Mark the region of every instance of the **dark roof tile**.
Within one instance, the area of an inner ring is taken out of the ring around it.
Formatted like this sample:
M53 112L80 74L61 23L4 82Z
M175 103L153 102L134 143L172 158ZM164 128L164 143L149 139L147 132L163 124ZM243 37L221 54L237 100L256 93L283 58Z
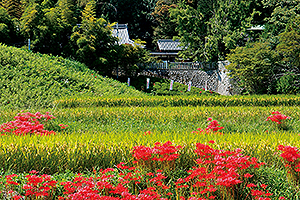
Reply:
M166 51L181 51L183 48L180 44L179 40L175 40L175 41L171 39L159 39L157 42L159 50Z

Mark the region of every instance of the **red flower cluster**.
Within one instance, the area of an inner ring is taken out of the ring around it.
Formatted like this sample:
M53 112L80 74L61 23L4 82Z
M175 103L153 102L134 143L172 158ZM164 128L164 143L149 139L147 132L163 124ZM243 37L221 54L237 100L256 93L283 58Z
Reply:
M252 175L248 173L245 173L247 169L251 167L258 168L265 163L258 163L256 158L251 158L248 156L243 156L240 149L236 149L235 151L227 151L217 150L210 147L210 146L199 143L196 144L197 149L195 151L200 158L196 160L198 166L188 171L190 175L184 179L179 179L175 184L178 191L182 188L189 188L190 191L193 191L192 195L203 198L207 198L211 199L215 198L214 192L220 189L221 193L225 191L226 195L234 195L235 186L239 185L243 183L246 184L248 178L252 177ZM264 197L269 195L269 193L261 191L260 197ZM253 196L259 196L253 189Z
M145 135L143 136L150 135L153 133L151 131L147 131L146 132L145 131L143 135Z
M37 199L40 197L49 197L53 196L54 189L56 188L57 181L53 180L51 176L49 175L44 174L42 175L30 174L25 176L27 181L26 182L22 187L22 188L25 192L24 197L32 199ZM11 174L13 175L7 175L6 178L6 182L5 187L9 189L7 193L10 194L14 194L12 195L8 195L12 197L10 198L16 200L19 199L23 199L23 196L19 194L15 191L13 190L20 186L20 183L15 179L19 176L15 174ZM39 172L33 171L30 173L37 173Z
M265 163L258 163L257 159L242 155L240 148L233 151L226 151L214 149L207 145L197 143L195 152L199 157L196 161L198 165L188 171L189 175L178 179L174 184L164 175L162 170L156 166L155 171L141 170L133 166L134 162L127 166L124 162L119 164L114 168L109 168L99 171L93 170L94 175L87 177L79 174L71 181L60 182L61 187L50 175L40 175L34 170L30 172L31 174L26 176L26 183L23 185L15 174L6 176L5 190L7 199L37 199L41 197L44 199L54 199L53 195L59 190L63 193L57 198L60 200L77 200L81 199L102 200L166 200L170 199L193 200L206 200L219 198L219 197L231 199L241 193L250 195L254 199L269 200L272 195L267 189L267 185L261 184L259 186L249 182L250 179L253 175L246 173L248 168L258 168ZM147 147L142 148L151 152L150 156L141 154L140 147L135 147L133 153L135 159L145 161L149 160L162 163L166 163L170 160L174 161L179 155L172 157L182 147L178 146L173 146L171 142L167 142L163 144L157 142L153 148ZM23 192L18 193L20 187L22 185Z
M267 117L266 121L269 121L270 120L277 123L278 124L284 123L282 122L284 121L291 118L292 117L286 116L282 114L278 111L276 111L271 113L273 114L271 115L268 117Z
M41 135L51 135L56 133L53 131L46 130L44 129L44 125L39 121L43 121L45 123L50 120L55 118L54 116L49 114L49 112L46 112L46 114L42 114L38 112L35 113L35 114L28 112L24 113L18 113L14 118L15 120L0 125L0 133L9 134L13 134L19 136L30 134ZM62 128L66 126L64 124Z
M160 142L156 142L154 147L137 146L133 147L133 149L132 154L136 161L140 161L141 160L146 161L150 159L153 160L162 162L163 161L172 161L178 158L180 156L177 153L177 151L183 148L180 146L174 146L173 147L172 142L168 141L166 143L162 144Z
M50 196L53 192L53 191L56 187L57 181L51 179L53 178L49 175L44 174L40 176L34 174L32 175L28 175L26 176L27 180L27 182L23 187L23 188L25 191L25 196L28 197L41 197L39 196L45 197Z
M208 121L210 121L208 127L207 126L206 130L212 130L213 132L217 132L217 131L222 129L225 127L221 127L218 123L218 121L214 120L213 120L210 118L208 118Z
M299 185L300 185L300 153L298 149L296 147L279 145L277 148L280 152L281 151L283 152L279 155L283 158L283 162L288 173L288 177L291 182L296 184Z
M140 191L136 194L131 193L130 190L137 191L133 188L142 188L135 186L141 183L138 181L141 180L143 175L137 170L133 167L126 166L123 162L118 165L118 170L110 168L104 170L100 170L100 176L92 177L84 177L80 175L77 177L75 177L73 181L62 182L65 191L64 193L64 197L59 197L59 200L74 200L78 199L107 200L167 200L167 198L163 198L163 196L169 196L173 194L168 191L170 187L165 185L162 181L167 178L161 173L155 173L157 174L150 173L145 175L147 178L147 186L143 189L137 190ZM160 194L161 191L164 194Z
M280 156L285 159L288 163L294 163L298 161L299 162L298 158L300 158L300 154L298 149L296 147L288 146L279 145L277 148L279 150L283 152Z
M194 131L191 133L202 134L208 134L212 133L217 134L217 133L222 134L221 132L217 132L220 130L224 128L225 127L220 126L218 121L216 120L211 120L213 119L209 117L207 120L208 121L209 121L207 128L204 129L206 130L204 130L200 128L196 129L199 131Z
M168 141L166 143L162 144L160 142L156 142L154 147L138 146L133 147L132 154L135 160L134 163L143 166L150 168L154 165L153 161L155 162L159 162L164 164L163 167L170 167L172 166L168 166L167 162L173 166L174 164L175 163L170 161L174 161L179 157L178 150L182 149L182 147L180 146L176 146L172 145L172 142Z
M61 129L65 129L69 126L67 125L61 124L57 125L61 127Z

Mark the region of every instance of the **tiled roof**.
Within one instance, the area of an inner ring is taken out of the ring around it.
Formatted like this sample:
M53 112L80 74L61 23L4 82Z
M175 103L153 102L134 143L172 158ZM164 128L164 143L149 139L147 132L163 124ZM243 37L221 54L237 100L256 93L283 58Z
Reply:
M166 51L180 51L183 49L180 45L179 47L180 43L179 40L175 40L175 41L171 39L159 39L157 42L159 50Z
M112 36L120 38L119 39L119 44L129 44L134 45L134 41L132 41L129 37L127 26L127 24L117 24L113 26L112 35Z

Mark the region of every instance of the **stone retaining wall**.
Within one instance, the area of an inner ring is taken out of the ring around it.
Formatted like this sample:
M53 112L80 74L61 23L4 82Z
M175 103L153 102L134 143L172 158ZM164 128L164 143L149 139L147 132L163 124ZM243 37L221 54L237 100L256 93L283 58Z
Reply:
M218 61L218 69L214 70L205 71L201 70L187 69L150 69L139 74L154 77L161 77L166 79L173 80L176 82L183 84L188 85L189 81L192 81L192 86L200 88L204 88L208 90L214 91L222 95L232 95L232 87L233 87L230 83L230 79L229 79L227 70L225 67L229 63L226 61Z

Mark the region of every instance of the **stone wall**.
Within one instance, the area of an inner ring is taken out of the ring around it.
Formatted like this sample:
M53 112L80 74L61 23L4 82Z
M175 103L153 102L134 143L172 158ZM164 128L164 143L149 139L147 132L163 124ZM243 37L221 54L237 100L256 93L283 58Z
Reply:
M232 86L229 79L227 70L225 67L229 63L226 61L219 61L217 70L211 70L205 71L197 69L150 69L141 73L143 75L155 77L161 77L166 79L173 80L176 82L183 84L188 85L189 81L192 81L192 86L200 88L204 88L208 90L214 91L222 95L232 95Z

